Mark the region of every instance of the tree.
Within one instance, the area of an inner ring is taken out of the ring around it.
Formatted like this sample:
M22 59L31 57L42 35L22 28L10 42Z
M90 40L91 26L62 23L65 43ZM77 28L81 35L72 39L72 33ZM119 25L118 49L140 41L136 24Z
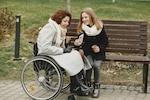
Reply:
M67 0L67 9L70 13L71 12L70 5L70 0Z
M116 0L112 0L113 4L115 1Z

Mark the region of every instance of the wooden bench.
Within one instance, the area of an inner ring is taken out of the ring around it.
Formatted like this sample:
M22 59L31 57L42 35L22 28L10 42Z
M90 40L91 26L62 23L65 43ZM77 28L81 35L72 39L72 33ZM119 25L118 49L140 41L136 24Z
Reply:
M147 22L139 21L127 21L103 20L104 26L105 26L105 30L107 34L109 40L109 44L107 48L106 49L106 61L126 62L133 62L142 63L143 67L143 77L142 88L144 93L147 93L148 79L148 68L150 60L147 55L147 24L148 24ZM73 43L75 38L77 37L77 25L79 21L79 19L72 19L71 25L70 25L68 29L67 36L71 37L71 43ZM109 55L112 53L113 53L113 55ZM122 55L117 55L120 54Z

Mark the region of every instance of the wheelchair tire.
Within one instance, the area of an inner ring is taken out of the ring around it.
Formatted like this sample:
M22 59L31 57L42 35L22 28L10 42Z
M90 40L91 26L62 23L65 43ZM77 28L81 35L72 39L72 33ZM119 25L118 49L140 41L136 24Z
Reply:
M58 65L50 59L46 58L43 56L36 56L26 62L23 67L22 69L20 79L21 77L21 84L23 88L27 95L33 99L38 100L45 100L52 99L52 100L57 97L60 93L62 89L63 83L63 75Z

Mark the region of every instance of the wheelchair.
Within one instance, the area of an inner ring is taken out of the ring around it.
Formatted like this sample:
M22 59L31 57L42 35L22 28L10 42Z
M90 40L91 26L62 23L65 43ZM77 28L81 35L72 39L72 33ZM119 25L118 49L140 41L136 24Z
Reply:
M34 45L33 50L33 57L26 62L25 63L21 71L21 75L20 78L22 87L26 94L30 97L35 100L52 100L56 98L60 93L65 91L66 90L70 87L70 77L68 73L62 68L58 65L54 59L48 56L44 55L37 55L38 50L37 47L37 43L32 42L28 42L31 43ZM69 97L68 95L68 100L76 100L76 96L72 94Z

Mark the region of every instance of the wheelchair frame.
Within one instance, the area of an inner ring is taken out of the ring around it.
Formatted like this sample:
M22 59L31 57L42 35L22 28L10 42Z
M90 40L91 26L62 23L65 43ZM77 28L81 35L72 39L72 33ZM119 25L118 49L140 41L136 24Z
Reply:
M34 44L33 53L34 57L33 57L26 62L23 67L21 71L21 77L20 75L21 82L21 86L22 84L23 89L26 93L27 95L33 99L40 100L52 100L56 98L59 94L69 88L70 84L69 82L70 82L70 78L67 77L70 77L67 72L56 63L54 59L48 56L44 55L37 55L37 53L35 51L37 47L37 44L33 42L28 42ZM68 99L71 100L76 100L74 99ZM69 79L69 80L65 80L68 79Z

